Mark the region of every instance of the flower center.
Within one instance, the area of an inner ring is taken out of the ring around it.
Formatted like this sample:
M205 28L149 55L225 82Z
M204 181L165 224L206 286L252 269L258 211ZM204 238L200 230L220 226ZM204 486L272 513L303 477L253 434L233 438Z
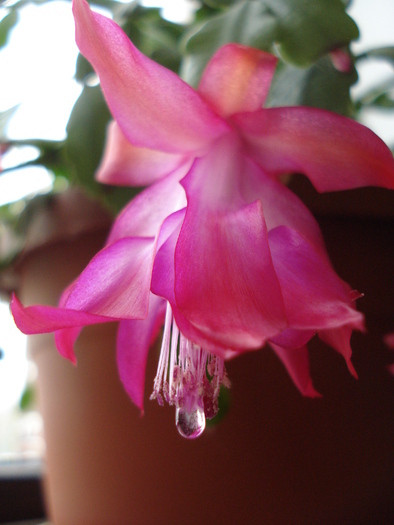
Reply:
M227 376L223 359L214 355L187 339L179 330L173 317L171 306L167 304L164 332L157 372L154 382L153 392L150 399L156 399L160 405L164 405L164 400L170 404L176 406L176 425L179 432L182 436L191 439L198 437L205 430L205 420L215 417L218 412L218 398L221 385L229 387L230 383Z

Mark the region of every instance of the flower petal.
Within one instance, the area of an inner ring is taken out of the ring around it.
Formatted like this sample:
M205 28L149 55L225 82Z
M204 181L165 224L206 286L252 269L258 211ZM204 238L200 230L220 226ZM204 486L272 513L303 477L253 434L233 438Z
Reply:
M166 303L161 298L151 295L150 297L149 312L147 318L143 320L124 320L119 323L119 327L117 339L117 362L119 375L125 389L132 401L141 411L141 416L143 413L143 401L146 365L149 349L156 338L163 323L165 312Z
M167 299L171 304L175 304L175 271L174 262L176 245L185 214L185 208L169 216L164 222L161 229L157 245L158 247L153 266L151 286L151 291L155 294Z
M87 312L119 319L144 319L148 312L149 293L154 251L154 238L136 238L126 237L104 248L94 257L76 281L65 303L65 308Z
M339 352L344 358L347 364L349 370L352 375L356 378L358 377L351 360L352 351L350 345L350 339L353 329L361 329L362 327L358 326L346 325L341 327L329 330L321 330L318 334L321 340L323 341Z
M81 52L93 66L100 79L101 85L109 107L112 113L128 140L135 145L172 153L194 152L203 149L216 137L228 129L227 124L216 115L196 92L175 74L146 57L136 49L122 29L110 19L91 11L85 0L74 0L73 9L76 25L76 41Z
M147 186L170 173L180 166L186 160L184 155L166 153L150 149L133 146L125 137L119 127L115 120L109 124L107 131L107 139L103 158L97 171L95 177L98 182L114 185L135 186Z
M239 190L239 181L243 173L243 160L230 140L226 143L220 142L203 158L196 160L191 171L182 181L187 194L188 206L175 251L175 294L177 306L183 315L197 328L211 337L221 337L222 345L234 349L259 347L268 338L273 336L285 328L286 322L280 288L273 266L267 238L267 232L260 202L244 205Z
M69 359L74 365L77 362L74 350L74 344L83 328L84 327L76 326L77 327L66 328L59 330L55 331L55 344L60 354L67 359Z
M271 231L268 236L274 267L280 283L286 308L286 314L291 328L306 330L319 330L335 328L350 324L361 329L363 316L352 307L348 286L335 274L328 260L310 244L297 232L283 225Z
M24 307L14 294L11 303L11 311L17 326L24 333L29 335L33 334L48 333L65 328L74 327L79 327L116 320L109 317L105 317L85 312L62 308L58 308L51 306L36 305Z
M229 44L220 48L210 60L203 74L198 90L203 97L221 116L226 117L235 113L255 110L261 108L267 96L277 63L277 58L263 51L237 44Z
M315 335L316 331L314 330L299 330L291 328L287 328L282 332L278 335L270 339L269 343L272 343L289 350L295 350L307 344L311 338Z
M370 185L394 188L394 159L389 149L380 138L367 128L352 120L320 109L303 107L284 107L280 108L263 109L252 113L239 114L232 118L241 129L243 135L247 142L250 154L268 173L276 175L291 172L300 172L307 175L318 191L329 191L342 190Z
M257 199L261 200L268 231L280 226L287 226L299 232L306 239L326 255L326 251L323 238L319 227L311 212L295 194L280 182L269 176L256 164L249 159L245 158L245 174L242 179L242 183L241 190L244 197L247 202L252 202Z
M181 167L173 173L149 187L135 197L122 211L118 216L111 230L107 243L107 245L125 237L152 237L156 236L165 218L180 209L186 206L186 196L183 187L179 184L179 180L186 174L189 167L188 163Z
M270 342L270 346L271 346L286 368L286 369L296 386L303 395L309 397L321 397L321 395L314 389L310 375L310 370L308 350L306 346L303 346L295 350L289 350L274 344Z

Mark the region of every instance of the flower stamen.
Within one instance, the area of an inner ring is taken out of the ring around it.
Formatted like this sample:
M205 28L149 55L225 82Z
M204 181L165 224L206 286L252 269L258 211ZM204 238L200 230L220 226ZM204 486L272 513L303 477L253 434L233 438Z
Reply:
M218 400L221 384L229 388L230 384L227 376L223 359L210 353L188 339L179 331L172 313L171 307L168 303L166 314L163 337L159 361L152 394L150 399L156 399L160 405L164 405L164 401L171 405L176 405L176 425L179 432L182 436L191 439L198 437L205 430L205 420L214 418L219 411Z

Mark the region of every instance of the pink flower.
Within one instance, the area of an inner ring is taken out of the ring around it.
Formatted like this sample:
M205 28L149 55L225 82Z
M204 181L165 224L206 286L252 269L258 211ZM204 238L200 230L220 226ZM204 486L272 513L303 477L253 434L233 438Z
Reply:
M23 307L15 297L11 307L17 324L24 333L54 332L59 353L74 361L73 345L83 325L119 320L117 355L120 377L133 402L142 410L145 368L149 346L156 337L166 315L162 351L153 394L161 403L163 397L177 406L178 425L182 434L195 438L204 427L204 414L211 418L216 412L219 386L228 383L223 360L270 343L303 395L318 396L311 383L306 344L315 333L344 356L352 374L350 338L353 329L363 329L363 317L354 307L355 292L334 273L329 261L318 225L306 207L277 178L293 171L305 173L319 191L343 190L366 185L394 186L394 161L388 148L369 130L349 119L317 109L296 107L262 109L274 73L276 59L267 53L235 44L221 47L208 64L197 92L177 76L141 54L114 22L91 11L85 0L74 0L77 44L97 72L105 97L116 122L111 124L105 156L97 176L100 181L113 184L150 185L118 215L105 247L98 253L74 283L63 294L59 307L36 306Z

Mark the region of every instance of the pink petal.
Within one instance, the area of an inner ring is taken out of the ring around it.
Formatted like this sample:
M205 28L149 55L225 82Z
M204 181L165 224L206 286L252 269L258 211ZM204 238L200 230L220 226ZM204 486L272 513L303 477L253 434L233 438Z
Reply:
M316 332L315 330L299 330L291 328L288 328L276 336L270 339L269 343L275 344L288 350L294 350L306 345Z
M319 109L303 107L283 107L279 108L266 109L234 116L235 123L240 127L247 142L250 154L268 173L276 175L291 172L301 172L308 176L318 191L327 191L342 190L370 185L394 188L394 160L389 148L371 131L353 120Z
M167 299L171 304L175 304L175 271L174 262L176 245L185 214L185 209L171 215L165 220L161 229L157 245L158 249L155 258L152 272L151 291L155 294Z
M73 9L76 25L76 41L81 52L93 66L100 79L101 85L109 107L127 139L134 145L174 153L183 153L200 151L227 129L227 125L214 113L198 94L175 74L146 57L136 49L123 31L111 20L91 11L85 0L74 0Z
M144 319L148 313L148 306L151 274L155 247L153 238L133 238L127 237L105 247L91 261L75 282L64 306L69 309L78 310L119 319Z
M159 248L156 255L153 268L152 277L151 289L153 293L164 298L170 302L175 320L179 329L185 337L206 350L219 356L226 359L235 356L236 352L230 351L227 344L222 342L222 334L210 334L208 338L203 332L196 327L181 313L176 304L175 293L175 277L174 258L176 245L186 210L181 210L171 216L163 223L158 242Z
M76 326L78 327L65 328L60 330L55 331L55 342L57 349L62 356L70 360L74 364L76 364L76 358L74 350L74 345L83 327Z
M188 206L175 251L175 295L178 308L191 323L210 337L220 337L223 345L227 344L230 349L257 348L268 338L273 336L285 328L286 324L281 293L272 263L267 237L267 232L260 202L244 205L239 190L239 181L242 176L243 161L230 139L229 143L219 143L204 158L196 160L192 169L182 182L187 194Z
M324 242L319 226L311 213L308 209L296 195L280 182L269 176L256 164L245 157L244 164L246 169L242 178L242 194L247 202L253 202L257 199L261 200L268 231L280 226L287 226L296 230L303 235L303 237L326 254Z
M215 110L219 114L224 117L240 112L252 111L261 108L267 96L277 63L277 58L270 54L256 49L237 44L228 44L218 50L208 64L202 77L198 90L203 97Z
M120 378L126 391L135 405L141 410L141 416L143 413L143 401L146 365L149 349L156 338L163 323L165 311L165 301L158 297L151 295L150 299L149 312L147 318L143 320L128 320L119 322L119 327L117 341L117 361Z
M124 237L152 237L156 236L165 218L174 212L186 206L186 196L183 187L179 184L179 180L186 174L190 164L186 164L168 176L149 187L134 198L122 211L118 216L111 230L107 243L112 243Z
M303 395L309 397L321 397L321 395L314 389L310 375L309 357L307 347L303 346L295 350L289 350L274 344L270 342L270 345L278 356L286 368L286 369L296 386Z
M329 330L323 330L319 331L319 335L320 339L329 345L340 353L344 358L347 364L349 370L352 375L356 378L358 377L351 360L352 351L350 345L350 339L353 329L361 329L362 327L357 325L355 326L350 325L346 325L341 327Z
M78 327L117 320L110 317L105 317L85 312L62 308L58 308L51 306L36 305L24 307L20 302L16 296L13 296L11 303L11 310L16 324L21 331L26 334L33 334L48 333L65 328Z
M282 225L269 233L269 241L273 262L281 287L285 304L287 317L291 328L306 330L318 330L329 329L351 324L362 328L362 315L353 308L350 299L348 288L335 273L327 259L301 236L297 232Z
M136 186L146 186L154 182L172 172L182 164L185 160L185 156L166 153L150 149L133 146L125 137L116 122L112 121L108 127L107 134L107 138L104 155L95 177L99 182L113 185Z

